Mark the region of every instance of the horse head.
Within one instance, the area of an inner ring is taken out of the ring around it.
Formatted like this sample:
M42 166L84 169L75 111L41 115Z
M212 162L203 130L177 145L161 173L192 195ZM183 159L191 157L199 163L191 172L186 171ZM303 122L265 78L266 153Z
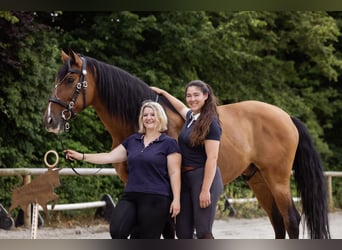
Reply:
M93 74L87 74L88 71L86 58L80 56L71 50L70 51L68 56L64 51L61 51L61 56L64 63L62 67L59 70L56 77L55 87L49 99L49 102L44 114L44 122L46 129L50 132L57 134L69 129L69 121L85 108L90 105L91 101L93 98Z

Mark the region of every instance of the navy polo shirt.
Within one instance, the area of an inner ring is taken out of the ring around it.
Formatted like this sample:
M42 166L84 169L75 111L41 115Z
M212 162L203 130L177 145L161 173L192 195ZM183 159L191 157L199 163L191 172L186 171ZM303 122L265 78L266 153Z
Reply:
M187 127L191 120L191 110L189 110L186 116L186 120L184 125L179 135L178 139L178 143L181 150L182 158L182 166L204 167L207 158L204 145L198 145L193 148L190 144L190 134L196 121L192 123L189 127ZM222 129L218 119L214 119L210 126L209 132L205 138L208 140L216 140L220 141L222 133Z
M146 147L144 146L143 135L138 133L135 133L123 141L122 144L127 150L127 158L128 180L124 190L126 192L138 192L158 194L169 196L172 196L172 193L170 181L168 173L167 162L167 155L174 153L180 153L179 147L175 139L163 133L160 137L151 143Z

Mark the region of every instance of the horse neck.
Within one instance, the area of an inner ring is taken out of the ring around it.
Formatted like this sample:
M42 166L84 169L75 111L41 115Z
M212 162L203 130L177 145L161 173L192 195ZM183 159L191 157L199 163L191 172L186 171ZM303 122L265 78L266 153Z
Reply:
M120 144L123 140L124 139L134 132L132 125L121 122L121 120L117 118L113 115L111 116L109 112L106 108L104 104L103 105L100 101L93 101L95 102L90 105L92 105L99 118L103 124L107 131L108 131L112 138L112 148L113 148ZM98 98L95 98L95 100L98 100Z
M134 132L134 125L126 122L120 118L115 116L116 115L111 115L105 104L100 100L97 90L94 91L94 96L91 101L90 105L93 106L95 111L108 132L109 132L112 138L112 148L120 144L123 140ZM168 129L167 134L176 139L178 139L179 133L184 123L183 119L178 112L168 106L163 98L161 98L160 103L164 108L167 114L168 118Z

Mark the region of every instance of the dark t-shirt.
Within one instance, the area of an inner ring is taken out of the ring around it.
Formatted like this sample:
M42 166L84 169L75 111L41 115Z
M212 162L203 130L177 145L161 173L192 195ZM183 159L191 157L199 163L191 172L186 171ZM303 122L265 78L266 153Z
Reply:
M169 136L163 133L159 138L151 143L145 148L142 134L135 133L123 141L122 144L127 150L128 179L124 191L127 192L139 192L159 194L171 196L172 192L168 173L167 162L167 155L174 153L180 153L180 150L176 140Z
M186 120L184 125L179 135L178 139L178 143L181 151L182 157L182 166L204 167L207 158L204 145L198 145L193 148L190 144L190 134L196 121L189 127L187 127L190 121L191 113L192 113L190 109L186 116ZM220 141L222 133L222 129L218 119L214 119L210 126L209 132L205 138L208 140L216 140Z

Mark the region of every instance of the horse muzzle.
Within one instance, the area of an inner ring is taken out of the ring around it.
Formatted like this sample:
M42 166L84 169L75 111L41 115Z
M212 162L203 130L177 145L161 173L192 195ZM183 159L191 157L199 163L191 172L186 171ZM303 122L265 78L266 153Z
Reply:
M59 118L55 118L51 115L46 114L44 117L44 122L45 128L48 132L56 134L60 134L60 133L64 132L64 128L65 128L63 119Z

